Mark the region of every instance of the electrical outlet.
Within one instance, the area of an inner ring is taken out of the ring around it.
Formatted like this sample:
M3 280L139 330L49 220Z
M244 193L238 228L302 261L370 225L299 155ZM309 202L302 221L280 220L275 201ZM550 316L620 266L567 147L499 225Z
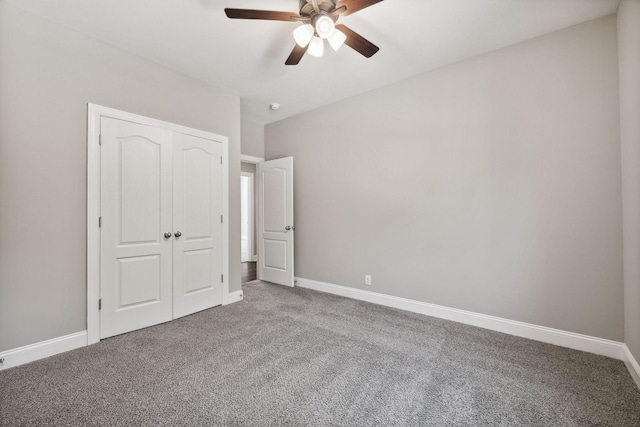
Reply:
M367 285L371 286L372 282L371 281L371 275L365 275L365 285Z

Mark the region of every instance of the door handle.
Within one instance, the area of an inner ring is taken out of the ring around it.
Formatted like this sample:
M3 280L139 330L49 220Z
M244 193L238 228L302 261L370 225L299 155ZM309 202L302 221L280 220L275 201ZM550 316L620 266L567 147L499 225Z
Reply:
M182 233L180 231L176 231L175 234L174 234L176 238L177 238L181 237Z
M165 232L164 235L165 238L170 238L172 234L171 232Z
M285 229L287 231L291 230L293 228L290 226L286 226Z

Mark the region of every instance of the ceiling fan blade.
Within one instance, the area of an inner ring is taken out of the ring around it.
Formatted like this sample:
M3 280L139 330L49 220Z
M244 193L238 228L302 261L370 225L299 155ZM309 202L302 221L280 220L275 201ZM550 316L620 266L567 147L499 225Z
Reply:
M340 0L336 7L338 8L342 6L346 6L347 10L341 15L346 16L366 8L384 0Z
M335 17L343 13L348 9L344 5L337 8L332 12L329 14L331 17Z
M299 14L292 12L269 11L265 10L239 9L225 8L225 12L228 18L235 19L252 19L265 20L288 21L295 21L300 18Z
M287 65L297 65L306 52L308 48L308 45L304 47L300 47L300 46L296 44L293 49L291 53L287 59L285 63Z
M335 28L343 32L346 36L345 44L358 52L364 56L368 58L374 55L380 48L370 42L360 35L344 25L340 24L336 24Z

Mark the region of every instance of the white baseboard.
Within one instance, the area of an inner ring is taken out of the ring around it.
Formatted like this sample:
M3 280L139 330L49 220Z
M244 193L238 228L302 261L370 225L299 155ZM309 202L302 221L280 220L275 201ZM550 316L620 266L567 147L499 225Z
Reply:
M623 344L624 359L623 359L626 366L637 385L640 389L640 366L638 362L630 351L626 344Z
M17 366L81 347L87 346L87 330L52 339L29 345L6 351L0 353L0 359L4 359L3 363L0 363L0 370L2 370Z
M418 301L359 289L301 278L297 278L296 286L338 295L364 301L470 325L569 348L606 356L620 360L625 360L623 343L527 323L497 317Z
M240 291L231 292L226 295L223 299L223 304L221 305L226 305L234 303L243 300L243 294L242 290L238 290Z
M329 293L421 314L458 322L565 347L607 356L624 361L633 379L640 389L640 366L625 344L618 342L526 323L418 301L349 287L301 278L296 278L296 286ZM0 352L0 371L88 345L87 340L87 330L2 352ZM223 302L223 306L243 300L242 290L227 294Z

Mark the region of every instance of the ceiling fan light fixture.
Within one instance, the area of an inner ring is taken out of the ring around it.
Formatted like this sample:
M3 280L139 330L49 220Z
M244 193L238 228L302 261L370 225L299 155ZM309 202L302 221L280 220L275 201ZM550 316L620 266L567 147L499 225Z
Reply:
M333 49L337 50L344 44L363 56L369 58L379 51L378 47L345 25L336 23L340 17L352 14L381 2L383 0L298 0L299 6L299 12L294 12L248 9L224 8L227 18L234 19L280 21L295 22L297 28L293 29L293 37L296 42L285 62L286 66L297 65L308 51L312 56L321 57L324 53L324 40L326 39Z
M344 44L344 43L346 39L346 35L341 31L336 29L333 33L328 39L328 42L335 52L336 51Z
M306 24L297 27L293 32L293 36L295 41L300 47L304 47L308 45L314 35L315 30L311 24Z
M311 40L309 44L309 47L307 51L311 56L318 57L323 57L324 43L322 39L316 36L314 36Z
M333 20L329 17L323 15L316 19L315 24L315 31L320 38L326 39L330 37L333 33L335 29L335 25Z

